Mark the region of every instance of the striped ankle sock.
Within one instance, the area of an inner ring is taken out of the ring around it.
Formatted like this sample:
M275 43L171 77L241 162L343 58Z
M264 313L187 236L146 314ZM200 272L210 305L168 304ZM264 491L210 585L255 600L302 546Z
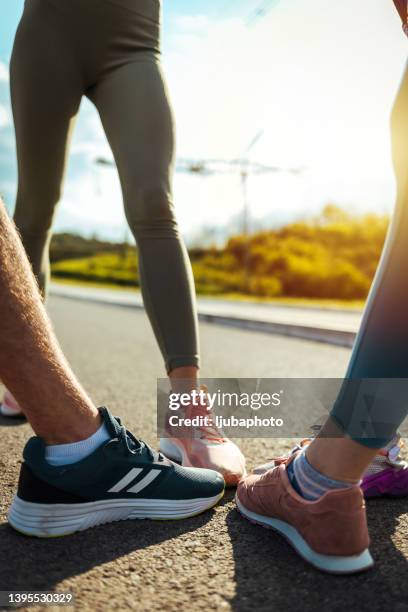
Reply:
M296 458L287 466L287 471L288 477L293 487L298 494L308 501L315 501L322 497L326 492L338 489L350 488L352 486L359 486L348 483L332 479L317 471L309 462L306 457L305 449L296 456Z

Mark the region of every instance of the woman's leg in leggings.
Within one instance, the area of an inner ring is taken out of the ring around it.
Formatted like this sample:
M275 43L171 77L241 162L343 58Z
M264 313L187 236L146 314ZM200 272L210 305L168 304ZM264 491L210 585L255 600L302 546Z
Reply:
M307 457L315 468L338 480L358 480L379 448L388 442L407 415L408 409L408 385L406 380L389 380L394 379L408 379L408 152L408 69L404 76L393 110L391 123L393 159L397 182L397 201L394 215L380 263L367 304L362 325L355 344L343 388L321 436L312 443L307 452ZM367 420L373 433L366 436ZM371 379L366 382L360 379Z
M367 304L362 325L354 347L343 390L332 412L332 417L348 435L366 445L379 448L389 441L407 414L408 406L408 388L407 382L389 379L408 379L408 164L408 72L405 73L392 115L392 144L394 165L397 181L397 199L395 212L389 231L383 253Z
M59 199L65 166L67 145L82 94L82 83L69 51L53 22L52 13L45 2L43 7L38 3L29 3L26 8L16 35L11 63L11 88L18 161L18 191L14 219L43 295L45 295L49 271L48 249L54 210Z
M104 128L113 152L120 176L127 219L137 242L139 255L139 267L144 303L165 361L168 372L181 372L184 378L191 378L198 365L198 339L194 284L189 258L179 233L172 200L172 178L174 155L174 139L173 120L167 92L160 66L153 56L121 66L109 74L90 92L89 96L99 111Z

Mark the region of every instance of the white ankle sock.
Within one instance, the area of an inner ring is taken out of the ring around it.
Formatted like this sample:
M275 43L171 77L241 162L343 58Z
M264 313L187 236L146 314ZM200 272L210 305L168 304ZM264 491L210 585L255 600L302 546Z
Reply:
M58 445L51 445L46 447L45 457L47 462L53 466L69 465L78 462L92 454L96 449L111 438L111 437L104 423L93 435L86 439L75 443Z

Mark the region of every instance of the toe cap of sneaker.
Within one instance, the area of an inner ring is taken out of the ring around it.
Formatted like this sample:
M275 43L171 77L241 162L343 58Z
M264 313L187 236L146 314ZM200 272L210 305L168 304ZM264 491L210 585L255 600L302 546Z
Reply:
M205 463L207 467L222 474L225 480L227 486L233 486L238 484L239 480L246 475L246 465L245 458L236 444L229 440L221 444L216 444L206 448L206 452Z
M237 491L236 495L240 502L248 509L254 512L259 512L259 509L256 498L253 494L253 488L256 483L259 479L259 476L252 474L248 476L243 478L238 482Z
M166 496L179 499L210 498L220 495L224 490L225 486L225 482L221 473L210 469L184 467L174 464L174 469L171 475L162 486L166 488Z

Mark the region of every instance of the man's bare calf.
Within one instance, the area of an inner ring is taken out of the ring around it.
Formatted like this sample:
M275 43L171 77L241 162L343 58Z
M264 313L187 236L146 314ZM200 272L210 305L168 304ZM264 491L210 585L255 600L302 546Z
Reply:
M18 401L37 435L43 438L47 444L64 444L85 439L92 435L100 427L100 417L98 411L77 380L62 352L42 303L39 291L26 255L16 231L5 210L4 204L0 201L0 334L2 345L0 353L0 378L11 391Z

